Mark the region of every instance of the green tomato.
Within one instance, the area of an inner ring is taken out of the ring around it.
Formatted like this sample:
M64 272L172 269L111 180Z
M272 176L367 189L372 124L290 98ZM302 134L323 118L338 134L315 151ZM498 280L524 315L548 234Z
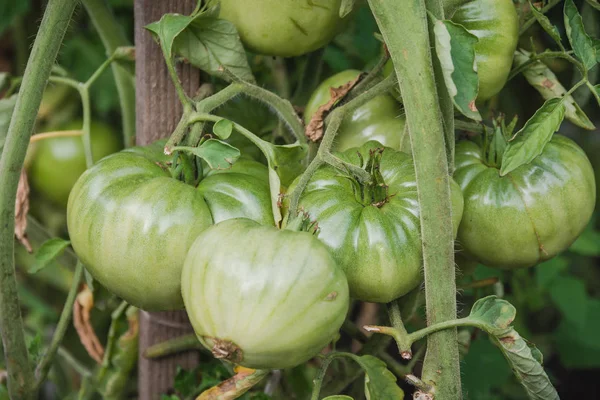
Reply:
M345 118L339 129L334 146L334 150L341 151L360 146L370 140L375 140L388 147L398 150L408 150L409 141L405 131L405 118L401 107L391 95L385 94L376 97L355 110ZM361 72L356 70L346 70L330 77L321 83L309 100L305 109L304 119L306 124L310 123L311 118L321 105L325 104L331 100L330 88L341 86L355 79Z
M86 169L86 162L82 135L70 137L59 137L42 140L34 143L28 153L27 172L32 189L56 205L62 208L66 207L70 191L77 180ZM122 142L110 126L94 120L91 125L91 142L93 158L95 162L106 156L122 149ZM70 124L62 126L60 130L81 130L83 122L76 121Z
M329 249L346 274L352 297L365 301L387 303L404 295L422 283L422 244L420 236L419 208L413 159L409 154L384 147L378 170L368 161L366 170L373 170L374 186L362 185L330 166L321 167L310 180L299 201L299 207L305 210L317 222L320 229L319 238ZM369 160L371 150L383 147L377 142L371 141L358 148L350 149L337 155L341 160L359 166L364 166L361 160ZM452 198L452 217L455 234L462 215L462 196L458 185L451 180Z
M263 226L245 218L220 222L202 233L193 244L185 261L182 276L182 293L189 318L200 341L217 356L249 368L278 369L294 367L313 357L335 337L344 320L349 307L348 284L344 275L327 250L312 234Z
M550 258L563 251L580 235L589 221L594 209L596 192L593 169L583 150L565 136L555 135L544 148L543 152L530 163L522 166L502 177L497 167L486 165L482 149L479 145L469 141L459 142L456 148L456 169L454 175L464 194L464 212L458 235L458 241L467 255L488 266L509 269L532 266Z
M472 0L458 7L450 20L463 26L480 40L475 45L475 55L479 80L479 89L478 100L486 100L500 92L506 82L512 65L513 55L516 49L519 37L519 22L515 7L512 0Z
M339 12L342 0L256 0L250 1L228 0L220 0L220 17L233 23L245 45L254 52L261 54L286 57L298 56L315 50L327 44L344 26L349 17L339 18Z
M69 198L67 213L67 222L73 248L90 273L102 284L129 303L146 310L165 310L181 308L184 304L180 293L181 271L187 251L196 237L215 221L241 217L251 218L263 224L274 224L269 193L266 167L255 161L243 160L231 169L209 172L196 188L172 178L166 166L170 158L163 154L164 142L160 141L149 146L131 148L105 158L84 173L75 185Z

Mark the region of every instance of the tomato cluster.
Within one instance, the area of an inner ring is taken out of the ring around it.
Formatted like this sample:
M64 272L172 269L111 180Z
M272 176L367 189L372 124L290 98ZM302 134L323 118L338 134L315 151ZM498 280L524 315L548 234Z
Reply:
M348 312L350 297L363 301L388 303L413 291L422 281L421 218L418 187L402 106L393 92L377 96L348 115L340 126L333 155L346 169L323 165L311 176L299 199L299 210L289 209L289 195L300 185L300 176L292 182L282 203L271 194L272 174L250 142L233 136L230 140L245 154L228 169L198 168L199 176L192 183L174 174L174 157L164 155L164 140L145 147L135 147L107 156L83 173L74 185L69 181L55 199L60 203L69 192L67 222L73 248L90 273L105 287L131 304L147 310L186 309L199 340L217 356L246 367L268 369L293 367L314 356L335 337ZM487 148L469 140L456 144L456 170L450 182L452 224L457 243L467 261L502 268L529 267L554 256L574 242L589 220L596 200L593 170L583 151L569 139L556 135L533 161L503 176L499 165L486 159ZM293 7L289 0L262 0L251 5L221 0L220 16L233 22L248 48L263 54L292 56L312 51L330 40L344 23L338 12L341 0L334 0L326 7L307 2L307 7ZM517 19L511 0L481 0L460 6L451 18L476 34L480 39L475 49L479 81L479 101L498 94L506 81L517 37ZM358 77L360 71L348 70L326 79L314 92L305 109L304 120L307 125L321 106L331 102L332 90ZM246 127L257 120L224 108L216 112ZM272 212L279 206L289 218L281 227ZM262 121L250 129L263 135ZM273 13L254 12L271 8Z

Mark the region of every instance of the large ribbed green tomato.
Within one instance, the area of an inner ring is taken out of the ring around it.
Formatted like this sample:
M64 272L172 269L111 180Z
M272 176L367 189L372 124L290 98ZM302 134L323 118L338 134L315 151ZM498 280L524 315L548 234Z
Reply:
M53 203L63 208L67 205L68 197L71 189L79 177L86 170L86 162L82 136L70 136L45 139L32 144L28 157L27 170L29 180L34 191ZM91 143L94 162L109 154L119 151L122 147L121 141L112 128L100 122L94 121L91 125ZM76 121L70 124L61 126L61 130L80 130L82 126L82 121Z
M387 192L381 187L364 187L330 166L323 167L314 174L300 199L299 205L317 222L320 229L319 238L330 250L348 278L351 295L359 300L386 303L402 296L422 283L422 243L420 237L419 209L413 160L411 155L384 147L379 170L381 174L379 182L388 186ZM368 160L371 149L382 148L380 143L371 140L359 148L354 148L337 154L340 159L358 166L363 166L357 153L362 155L363 160ZM458 185L451 180L453 207L453 223L456 233L462 214L462 196Z
M266 167L253 160L240 160L231 169L209 172L196 188L172 178L165 164L169 160L163 153L163 143L159 142L149 146L131 148L105 158L83 174L74 187L69 198L67 214L67 222L73 248L90 273L107 288L131 304L147 310L164 310L180 308L184 305L180 293L180 274L187 251L196 237L213 223L230 218L247 217L264 224L273 224Z
M399 150L408 145L408 135L405 135L405 118L400 105L391 95L385 94L376 97L355 110L345 118L336 137L334 149L338 151L344 151L350 148L358 147L370 140L375 140L386 146ZM305 109L304 118L306 125L310 122L311 118L320 106L327 103L331 99L330 88L344 85L357 77L361 71L353 70L346 70L330 77L320 84L310 98Z
M458 7L450 20L463 26L480 40L475 45L475 53L479 83L479 89L478 100L489 99L500 91L505 84L512 65L513 55L516 48L519 36L519 23L517 14L512 0L472 0Z
M595 183L593 170L583 150L572 141L564 136L557 135L545 146L542 153L529 164L524 165L501 177L498 168L486 165L481 147L473 142L460 142L456 148L456 168L454 177L461 187L464 195L464 211L458 234L458 241L467 255L488 266L503 268L529 267L552 257L568 248L584 229L591 217L595 204Z
M235 219L219 223L203 232L190 248L182 273L182 293L188 316L200 341L216 356L246 367L265 369L278 369L296 366L313 357L333 339L344 321L349 305L348 284L344 275L327 250L312 234L263 226L246 219Z
M287 57L298 56L315 50L327 44L343 27L345 22L349 17L342 19L338 16L342 0L254 0L250 1L230 0L221 0L220 12L219 17L233 23L236 27L244 44L252 51L261 54Z

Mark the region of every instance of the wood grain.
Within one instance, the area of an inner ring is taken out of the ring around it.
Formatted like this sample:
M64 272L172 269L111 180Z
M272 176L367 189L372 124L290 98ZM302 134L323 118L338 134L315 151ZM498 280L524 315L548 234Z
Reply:
M189 14L196 5L196 0L135 0L136 90L136 142L141 145L150 143L160 138L167 137L174 129L181 115L182 109L171 81L159 47L144 26L160 19L163 14L170 12ZM139 400L159 400L161 394L169 391L172 386L177 367L192 368L200 361L197 352L184 353L155 360L149 360L143 357L144 350L151 345L175 337L193 332L187 316L184 311L154 313L140 312L140 326L138 376ZM178 73L186 91L193 94L199 86L200 80L199 71L188 66L178 66Z

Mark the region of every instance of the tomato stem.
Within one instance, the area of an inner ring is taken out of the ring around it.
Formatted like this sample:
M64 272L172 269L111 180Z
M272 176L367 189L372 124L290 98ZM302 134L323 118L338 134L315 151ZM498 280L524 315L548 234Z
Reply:
M456 293L451 200L450 196L449 155L446 145L452 139L448 127L453 120L448 118L445 101L440 102L439 94L445 95L436 82L426 4L434 14L439 11L439 3L432 0L401 2L393 0L367 0L390 53L398 79L406 114L415 166L420 216L426 304L428 324L432 325L456 318ZM456 330L449 329L429 336L423 371L423 381L435 387L436 399L462 399L460 369Z
M117 22L108 5L104 0L83 0L82 2L90 18L104 45L107 54L113 54L119 46L131 46L121 27ZM118 93L122 119L123 137L125 147L129 147L133 145L135 140L135 90L133 77L131 73L121 65L115 63L111 65Z
M329 156L336 136L340 126L345 116L350 112L363 105L377 96L388 91L396 85L396 76L392 74L354 99L332 111L327 122L326 130L316 155L300 178L294 191L290 194L289 209L288 214L284 220L283 227L287 224L290 214L297 212L300 197L314 173L328 160L333 160ZM363 178L367 177L361 173L360 174Z
M25 338L15 275L14 254L15 202L18 183L30 138L45 87L77 1L73 0L49 0L27 64L20 90L8 130L4 147L0 161L0 175L5 179L0 187L0 271L0 327L8 376L8 390L11 399L32 399L35 395L32 389L34 380Z
M38 390L44 381L50 369L51 364L69 325L72 317L73 307L78 291L80 281L83 274L83 264L78 260L70 289L57 325L52 338L50 345L39 362L35 370L35 379L34 391Z

